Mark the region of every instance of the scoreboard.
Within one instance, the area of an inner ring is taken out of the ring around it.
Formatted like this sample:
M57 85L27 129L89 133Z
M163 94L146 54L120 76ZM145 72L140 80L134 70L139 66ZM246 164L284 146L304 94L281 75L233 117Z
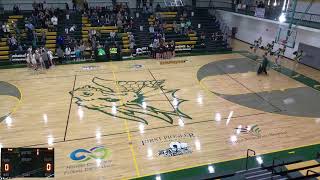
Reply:
M54 148L1 148L1 178L29 177L54 177Z

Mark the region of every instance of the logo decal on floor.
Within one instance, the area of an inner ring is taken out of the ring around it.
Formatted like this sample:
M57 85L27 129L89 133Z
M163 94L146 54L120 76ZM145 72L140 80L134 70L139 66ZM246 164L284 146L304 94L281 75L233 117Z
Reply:
M189 147L187 143L176 142L172 142L169 144L169 148L168 148L164 150L160 150L158 153L159 156L168 157L177 156L187 154L191 154L192 152L191 148Z
M245 127L240 126L236 128L235 129L236 133L238 134L242 133L246 134L250 134L256 136L260 136L261 130L258 126L259 125L254 125L250 126L243 126Z
M137 81L115 81L102 79L95 76L92 80L92 84L77 88L72 92L70 92L74 99L76 104L85 108L101 112L109 116L147 124L149 123L146 119L152 117L165 122L173 124L173 118L193 119L191 117L182 112L179 108L181 103L185 102L186 100L179 98L174 94L180 89L165 89L165 80ZM173 108L169 105L166 109L159 107L155 107L154 104L157 105L169 104L167 98L171 101Z
M81 162L85 162L91 159L104 159L108 158L111 154L111 153L108 149L103 146L96 146L98 147L94 147L89 150L83 149L78 149L74 151L70 154L70 158L75 161Z

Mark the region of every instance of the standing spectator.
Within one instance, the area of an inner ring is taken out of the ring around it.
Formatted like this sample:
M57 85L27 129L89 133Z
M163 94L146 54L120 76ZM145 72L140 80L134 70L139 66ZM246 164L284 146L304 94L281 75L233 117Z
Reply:
M59 63L61 63L62 65L63 61L64 53L60 45L56 51Z
M136 3L136 8L139 9L141 8L141 0L138 0L136 1L137 5Z
M20 10L17 4L16 3L13 7L13 11L15 15L19 15L20 14Z
M77 10L77 4L76 0L72 0L73 8L73 10Z
M150 9L151 8L153 8L153 4L154 0L149 0Z
M117 0L112 0L112 6L115 7L116 7L117 2L115 1Z
M65 56L67 61L70 61L71 55L71 48L68 46L66 46L65 51Z
M44 48L41 48L41 57L44 64L44 66L47 70L50 66L50 64L47 52Z
M65 8L68 13L69 10L69 4L67 3L65 3Z

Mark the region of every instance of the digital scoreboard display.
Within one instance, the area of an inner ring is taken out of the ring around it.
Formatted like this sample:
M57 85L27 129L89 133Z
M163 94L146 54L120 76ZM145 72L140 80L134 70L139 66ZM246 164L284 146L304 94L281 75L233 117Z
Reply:
M1 178L6 178L27 177L54 177L54 148L1 148Z

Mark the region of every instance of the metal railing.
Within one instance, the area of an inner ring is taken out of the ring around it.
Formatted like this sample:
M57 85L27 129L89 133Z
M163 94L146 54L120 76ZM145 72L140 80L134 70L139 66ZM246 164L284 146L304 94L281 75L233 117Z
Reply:
M285 164L284 161L282 161L280 159L274 158L272 162L272 167L271 168L273 169L271 170L272 175L274 175L274 172L275 172L275 162L278 161L280 162L280 164L277 165L278 166L284 165ZM282 164L281 163L282 163Z
M318 172L311 170L307 170L306 176L309 176L309 172L311 172L315 175L320 175Z
M255 151L251 149L247 149L247 153L246 162L246 170L248 170L248 162L249 158L255 156L256 154L256 152ZM249 153L252 152L253 152L254 155L252 156L251 157Z

